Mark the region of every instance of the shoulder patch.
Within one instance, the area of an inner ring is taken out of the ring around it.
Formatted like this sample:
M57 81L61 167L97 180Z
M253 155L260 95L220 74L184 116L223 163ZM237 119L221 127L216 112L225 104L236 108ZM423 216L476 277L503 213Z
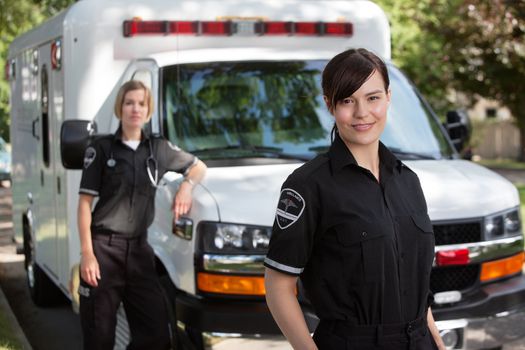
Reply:
M85 152L84 159L84 168L86 169L92 164L96 157L96 150L92 147L88 147Z
M168 144L171 149L175 151L181 151L181 150L178 146L174 145L169 141L167 141Z
M290 188L284 188L281 192L277 207L276 218L278 226L282 229L285 229L289 227L293 224L299 219L303 212L305 207L305 202L303 198L299 193L294 190Z

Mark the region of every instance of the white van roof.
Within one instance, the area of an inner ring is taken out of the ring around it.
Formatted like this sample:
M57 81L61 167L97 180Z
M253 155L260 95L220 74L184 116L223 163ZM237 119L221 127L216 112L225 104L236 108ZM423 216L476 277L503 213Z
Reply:
M10 56L30 47L61 36L65 32L74 36L86 36L86 31L94 32L92 38L100 38L83 44L104 46L110 39L113 43L113 58L127 60L167 51L222 48L248 47L292 49L305 49L329 51L331 56L350 47L363 47L368 48L387 60L391 58L390 27L385 13L373 2L365 0L207 0L200 1L184 0L83 0L74 4L67 10L37 29L33 30L18 38L11 44ZM316 22L347 22L352 24L353 32L350 37L272 36L226 36L152 35L125 38L122 33L123 22L136 18L146 21L214 21L228 19L260 19L265 21Z

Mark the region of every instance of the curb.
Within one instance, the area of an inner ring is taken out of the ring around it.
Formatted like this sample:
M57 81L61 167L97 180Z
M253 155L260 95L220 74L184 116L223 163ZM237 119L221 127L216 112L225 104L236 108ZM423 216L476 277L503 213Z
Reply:
M18 340L23 350L33 350L23 331L9 304L1 287L0 288L0 308L4 313L7 320L11 326L14 335Z

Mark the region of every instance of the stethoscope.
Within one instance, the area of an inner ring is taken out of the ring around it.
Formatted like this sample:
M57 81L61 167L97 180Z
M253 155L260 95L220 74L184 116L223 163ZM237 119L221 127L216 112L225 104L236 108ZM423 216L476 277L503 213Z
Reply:
M155 187L157 187L158 175L158 163L154 156L153 151L152 142L151 144L151 139L148 139L149 152L149 156L146 160L146 168L151 184ZM116 166L116 161L113 155L113 144L111 144L110 156L106 163L108 167L112 168ZM151 163L153 166L154 172L151 171Z

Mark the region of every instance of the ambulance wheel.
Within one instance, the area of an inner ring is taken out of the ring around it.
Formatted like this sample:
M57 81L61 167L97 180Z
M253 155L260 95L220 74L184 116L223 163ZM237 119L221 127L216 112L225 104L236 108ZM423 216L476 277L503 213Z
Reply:
M62 294L45 273L37 264L32 263L28 265L27 274L27 280L31 298L36 305L42 307L54 306L62 302L64 298Z
M28 269L28 265L32 262L34 249L32 237L30 233L31 231L29 223L28 223L26 218L24 216L23 223L23 247L25 259L24 262L24 266L26 270Z
M34 261L34 245L30 234L29 225L24 221L24 249L26 273L27 282L31 298L35 304L35 305L43 307L56 305L63 301L64 297L62 294L45 273Z
M172 350L202 350L204 349L202 337L202 333L188 327L183 330L177 326L176 309L176 303L175 299L177 291L171 280L167 274L159 276L160 282L165 295L165 297L170 325L172 340L171 338Z
M184 349L180 340L180 337L178 333L176 316L175 307L175 297L176 290L168 275L159 276L159 280L163 290L165 298L165 302L167 311L170 330L171 339L171 349L175 350L179 350Z

